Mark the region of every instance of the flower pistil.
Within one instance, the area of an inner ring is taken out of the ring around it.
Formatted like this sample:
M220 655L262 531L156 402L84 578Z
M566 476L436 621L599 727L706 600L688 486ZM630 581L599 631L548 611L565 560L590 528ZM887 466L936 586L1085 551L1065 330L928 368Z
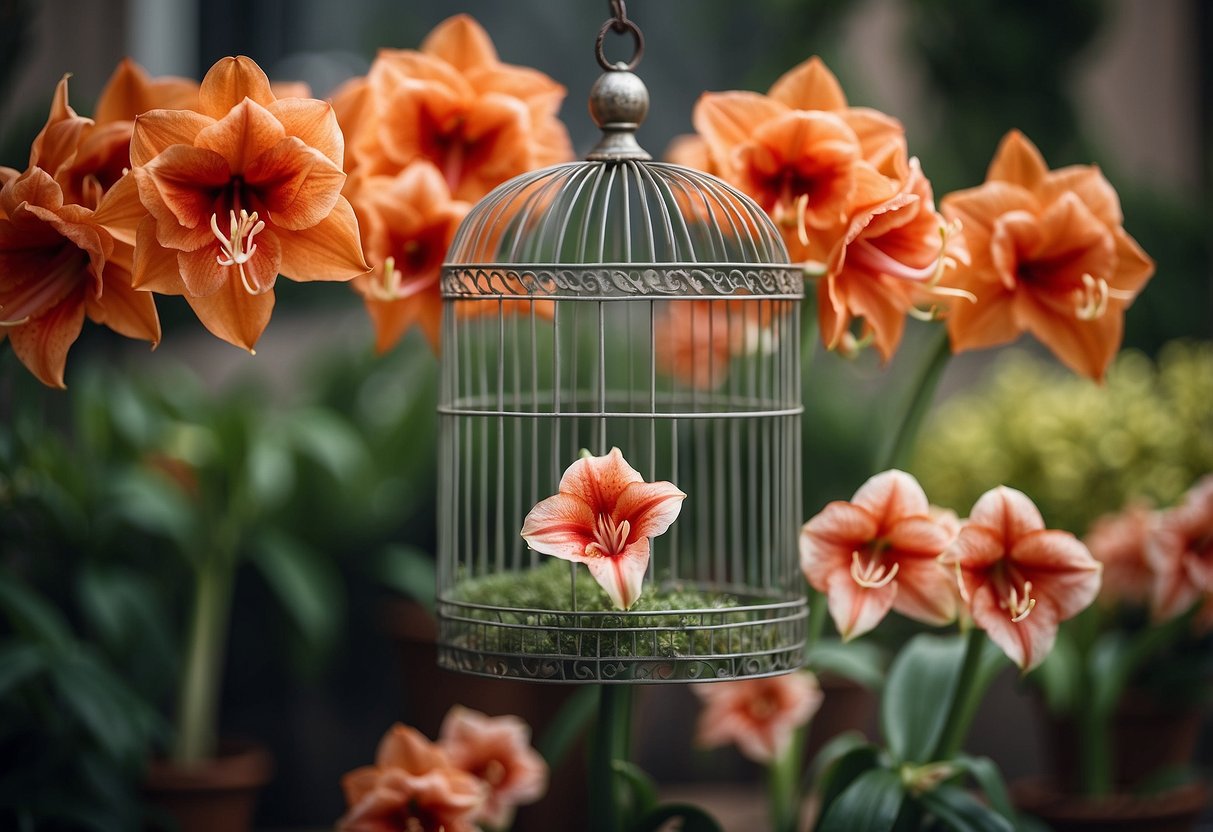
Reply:
M255 254L257 246L253 238L265 228L265 222L259 219L256 211L250 213L242 208L237 216L236 210L229 210L230 230L227 236L219 228L217 214L211 214L211 228L214 235L219 242L221 252L216 258L220 266L229 267L234 265L238 267L243 287L251 295L257 295L267 290L259 290L249 283L244 266Z

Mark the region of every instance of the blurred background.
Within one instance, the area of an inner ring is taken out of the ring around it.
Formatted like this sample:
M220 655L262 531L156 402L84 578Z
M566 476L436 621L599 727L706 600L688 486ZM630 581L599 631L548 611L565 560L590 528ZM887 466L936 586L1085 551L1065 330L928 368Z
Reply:
M432 681L421 681L433 544L435 359L422 338L410 337L385 358L372 355L372 330L357 296L341 284L298 285L280 282L275 319L252 357L209 336L177 297L159 304L166 337L154 356L139 345L87 326L69 362L68 393L44 391L0 345L0 633L61 649L73 658L22 695L0 666L0 807L32 794L122 816L137 799L137 760L164 741L188 600L181 584L193 535L239 489L247 550L236 585L221 718L224 734L254 737L271 747L278 773L260 802L258 824L265 828L324 827L343 811L339 775L369 761L380 734L396 719L437 729ZM998 140L1013 125L1035 140L1051 166L1097 162L1122 195L1126 228L1159 264L1155 278L1127 314L1125 346L1152 360L1173 340L1213 337L1213 5L1202 0L698 0L633 1L628 10L647 35L642 74L654 103L639 140L656 155L690 126L691 108L703 90L766 89L782 72L816 53L837 73L852 104L872 106L901 118L937 194L980 183ZM130 54L152 73L200 77L219 56L247 53L276 80L304 80L320 98L367 68L378 47L416 47L433 26L455 12L470 12L492 36L503 61L536 67L568 87L563 117L580 152L595 138L583 101L598 71L592 49L607 3L536 0L403 3L386 0L0 0L0 164L22 169L58 78L71 72L71 104L85 115L120 58ZM885 398L902 394L923 347L925 326L916 324L897 358L885 368L869 353L852 362L817 351L806 386L805 516L852 492L870 473ZM642 696L640 762L666 783L754 775L736 758L688 751L693 712L685 691L663 690ZM1038 766L1036 739L1016 727L1029 709L1008 679L974 743L1015 777ZM953 360L940 396L983 390L997 356L979 353ZM486 681L466 695L483 706L505 697ZM80 687L114 693L91 702Z

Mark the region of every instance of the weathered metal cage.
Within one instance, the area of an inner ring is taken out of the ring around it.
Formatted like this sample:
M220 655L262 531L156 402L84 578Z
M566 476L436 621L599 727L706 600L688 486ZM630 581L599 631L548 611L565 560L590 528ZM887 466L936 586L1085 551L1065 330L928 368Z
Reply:
M803 650L805 604L796 553L800 513L800 321L803 280L770 220L752 200L719 179L684 167L650 162L631 136L648 102L638 78L613 65L595 87L590 106L606 136L587 160L526 174L500 186L472 209L453 242L441 279L444 305L440 404L438 597L439 663L448 668L481 675L567 682L655 682L723 679L776 674L799 667ZM653 539L642 607L623 612L606 608L583 567L530 551L519 533L525 516L535 503L556 492L562 473L585 448L600 455L617 446L648 481L669 480L688 494L679 518L664 536Z

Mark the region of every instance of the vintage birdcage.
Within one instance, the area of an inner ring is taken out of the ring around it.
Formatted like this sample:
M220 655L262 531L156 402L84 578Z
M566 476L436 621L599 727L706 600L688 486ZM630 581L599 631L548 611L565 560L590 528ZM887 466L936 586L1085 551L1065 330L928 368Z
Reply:
M590 112L605 135L586 160L525 174L501 185L472 209L456 235L443 270L438 582L439 662L443 667L480 675L564 682L678 682L772 675L798 668L802 660L806 606L796 552L800 515L800 321L803 281L772 222L752 200L714 176L676 165L652 162L633 137L649 106L644 85L632 72L643 48L640 32L624 13L603 25L596 52L605 72L591 90ZM628 611L614 610L582 566L530 551L519 530L534 504L556 492L563 473L584 449L600 455L616 446L647 481L667 480L687 494L679 517L666 534L653 540L641 601ZM602 41L611 29L632 33L637 51L630 64L607 62Z

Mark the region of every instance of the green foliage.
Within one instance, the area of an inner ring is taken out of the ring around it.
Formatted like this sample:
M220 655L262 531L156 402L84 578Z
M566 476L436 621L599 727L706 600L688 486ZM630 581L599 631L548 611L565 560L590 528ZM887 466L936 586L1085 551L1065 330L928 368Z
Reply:
M952 508L964 516L979 496L994 483L1003 483L1031 494L1049 525L1082 534L1099 515L1121 509L1132 498L1145 498L1160 506L1172 504L1200 475L1213 470L1213 344L1177 342L1163 350L1156 365L1138 353L1126 352L1118 358L1103 387L1014 352L999 360L986 383L951 398L937 410L922 437L912 469L933 501Z

